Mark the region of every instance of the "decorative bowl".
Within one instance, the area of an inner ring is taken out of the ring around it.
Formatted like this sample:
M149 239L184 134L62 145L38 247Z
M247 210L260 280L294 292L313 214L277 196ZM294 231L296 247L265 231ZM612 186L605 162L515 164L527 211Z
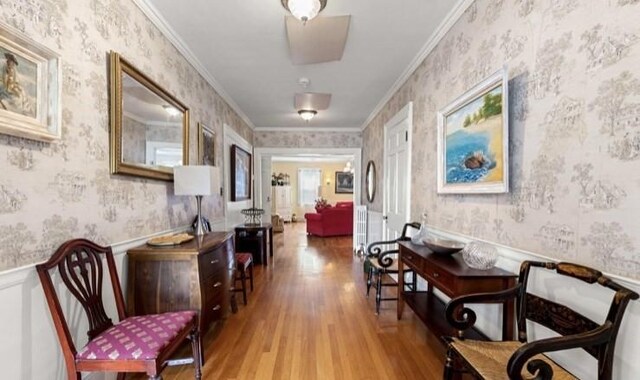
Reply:
M451 255L460 251L465 247L465 244L460 242L449 240L433 238L428 238L423 240L424 245L428 248L435 253L439 255Z

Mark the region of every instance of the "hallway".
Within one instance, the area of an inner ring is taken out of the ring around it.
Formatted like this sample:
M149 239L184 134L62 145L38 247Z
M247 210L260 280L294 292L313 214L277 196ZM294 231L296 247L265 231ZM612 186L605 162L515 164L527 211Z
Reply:
M384 302L379 317L374 314L375 293L373 288L369 299L365 298L365 281L361 262L352 255L351 237L321 238L306 236L304 223L286 224L285 232L274 235L274 256L268 268L257 266L255 272L255 291L248 294L248 305L244 306L238 292L239 311L208 332L203 339L206 361L203 371L203 379L293 379L298 380L329 379L441 379L444 350L436 338L428 332L422 323L410 310L406 310L402 321L396 321L396 302ZM163 373L164 379L193 379L192 366L166 368Z

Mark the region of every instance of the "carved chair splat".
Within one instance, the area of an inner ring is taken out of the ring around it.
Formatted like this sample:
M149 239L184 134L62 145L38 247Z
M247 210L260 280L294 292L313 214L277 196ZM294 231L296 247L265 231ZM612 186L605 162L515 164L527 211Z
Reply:
M564 263L526 261L521 264L518 284L513 288L501 292L472 294L459 297L451 300L446 306L446 317L450 325L458 330L458 337L446 337L448 348L444 379L452 379L455 372L468 371L476 377L489 379L496 378L522 379L528 376L537 380L560 379L575 379L575 377L543 353L578 348L582 348L598 361L598 380L611 380L613 375L613 363L616 338L628 303L639 298L638 294L620 285L597 270L576 264ZM531 268L541 268L594 285L600 285L614 292L605 320L602 324L598 324L567 306L527 292ZM510 342L478 342L464 339L464 331L472 327L476 320L476 313L464 304L496 303L507 299L515 299L518 334L518 341ZM527 321L532 321L558 333L561 336L528 342ZM461 364L463 368L454 368L454 364Z

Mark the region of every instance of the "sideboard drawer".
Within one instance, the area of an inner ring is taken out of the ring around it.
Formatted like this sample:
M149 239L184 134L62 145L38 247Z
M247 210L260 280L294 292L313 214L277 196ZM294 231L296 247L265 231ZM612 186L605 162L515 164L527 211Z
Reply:
M455 287L455 278L449 273L437 267L425 265L423 269L428 282L433 284L437 288L443 290L446 294L450 294L454 293Z
M424 266L424 261L422 257L418 255L409 253L402 254L402 258L405 262L407 264L413 269L418 271L422 271Z
M207 278L210 277L220 270L225 267L226 259L224 255L224 246L210 251L203 254L199 259L203 278Z

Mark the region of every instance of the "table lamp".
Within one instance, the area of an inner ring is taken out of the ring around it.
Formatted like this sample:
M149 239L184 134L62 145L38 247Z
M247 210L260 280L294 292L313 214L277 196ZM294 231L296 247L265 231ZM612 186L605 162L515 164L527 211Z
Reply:
M220 183L220 175L219 168L211 166L201 165L192 165L188 166L178 166L174 167L174 195L192 195L196 197L197 205L197 218L194 233L197 236L204 235L205 231L204 229L201 211L201 202L203 196L210 196L219 193Z

